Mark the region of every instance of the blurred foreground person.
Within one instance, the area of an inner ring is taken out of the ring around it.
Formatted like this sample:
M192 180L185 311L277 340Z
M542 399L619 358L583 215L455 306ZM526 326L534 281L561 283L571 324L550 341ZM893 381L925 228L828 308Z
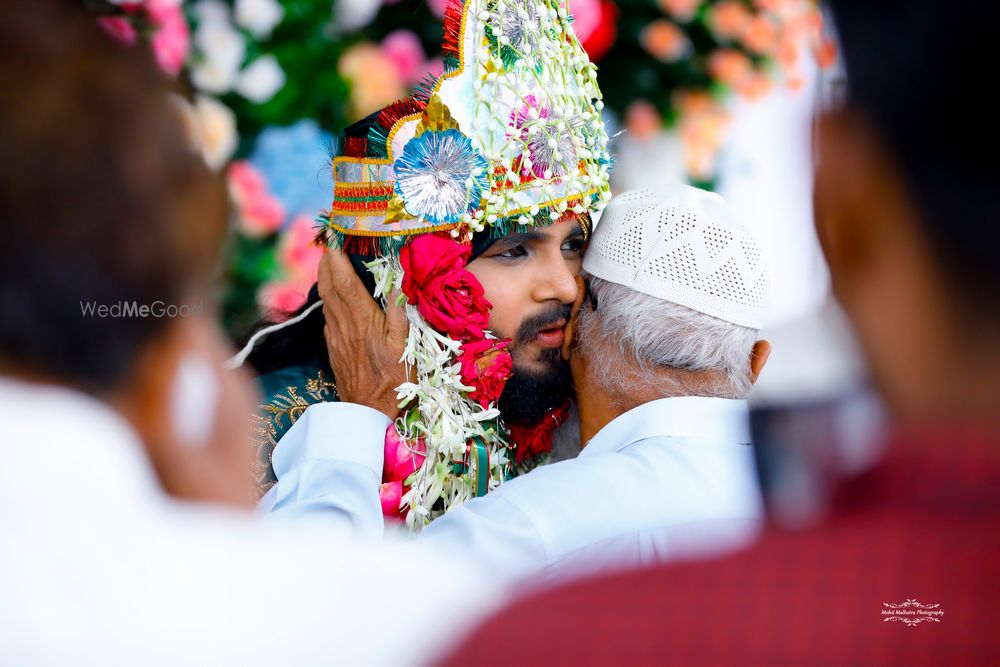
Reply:
M182 132L151 59L113 43L79 10L37 0L10 7L0 17L0 156L4 171L0 192L0 417L6 426L0 475L0 665L178 665L407 664L425 659L441 638L497 596L473 569L426 548L336 540L308 529L262 525L248 510L251 500L246 418L252 398L243 377L220 371L229 351L215 324L210 284L225 225L225 196ZM259 586L262 563L292 563ZM177 499L228 502L230 510Z
M893 427L882 462L839 487L823 526L798 533L772 532L750 550L715 562L662 567L558 589L518 604L488 623L447 664L461 664L499 628L517 641L503 642L479 664L685 664L714 665L998 664L1000 608L1000 404L1000 238L996 124L977 119L980 83L990 78L995 26L1000 22L1000 5L976 2L834 0L830 2L847 66L847 105L824 116L820 125L815 209L819 234L830 268L834 292L856 329L878 388L891 413Z

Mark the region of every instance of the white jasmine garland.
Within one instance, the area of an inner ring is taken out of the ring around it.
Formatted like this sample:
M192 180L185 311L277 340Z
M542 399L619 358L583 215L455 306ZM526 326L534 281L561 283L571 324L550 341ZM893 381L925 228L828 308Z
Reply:
M402 498L402 506L407 507L406 522L410 530L418 532L432 520L455 506L475 497L477 480L472 469L466 474L455 473L454 465L468 461L469 467L475 469L474 455L467 453L467 443L476 438L481 439L489 453L487 490L492 490L512 474L512 463L504 436L498 426L499 410L492 406L486 409L467 397L474 388L462 384L458 357L461 352L461 343L433 329L401 293L403 271L398 258L384 257L366 264L376 279L375 297L384 302L396 289L398 305L404 306L410 327L401 362L416 374L415 381L401 384L396 389L400 407L406 411L396 422L397 431L408 440L423 439L427 449L425 462L406 482L411 487Z

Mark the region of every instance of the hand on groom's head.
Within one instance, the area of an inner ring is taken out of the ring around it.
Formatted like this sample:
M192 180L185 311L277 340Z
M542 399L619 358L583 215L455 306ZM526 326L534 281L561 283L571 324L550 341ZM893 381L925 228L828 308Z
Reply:
M400 414L395 388L407 381L406 368L400 363L408 334L408 324L404 309L395 305L396 293L389 294L386 311L382 311L363 285L349 259L340 249L330 248L321 262L318 277L318 293L324 303L325 335L330 365L333 370L338 394L342 401L365 405L385 414L393 420Z

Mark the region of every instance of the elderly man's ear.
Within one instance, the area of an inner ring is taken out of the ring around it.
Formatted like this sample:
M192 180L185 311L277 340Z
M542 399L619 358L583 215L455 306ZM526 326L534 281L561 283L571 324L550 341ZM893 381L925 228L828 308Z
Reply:
M758 340L754 345L750 354L750 370L751 382L755 383L769 356L771 351L771 344L766 340Z

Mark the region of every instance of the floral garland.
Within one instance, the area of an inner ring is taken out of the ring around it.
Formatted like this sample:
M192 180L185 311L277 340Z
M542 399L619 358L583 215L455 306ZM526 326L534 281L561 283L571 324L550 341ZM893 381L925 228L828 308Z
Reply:
M404 306L410 327L402 362L415 373L415 379L396 388L403 414L385 433L385 465L380 494L384 514L404 518L409 529L417 531L450 508L491 490L514 475L513 458L495 405L512 370L512 358L505 349L509 341L495 339L486 330L490 306L477 279L464 267L471 253L470 246L444 236L429 234L414 237L401 251L398 259L388 255L366 264L376 279L376 297L385 301L394 290L399 290L398 305Z

